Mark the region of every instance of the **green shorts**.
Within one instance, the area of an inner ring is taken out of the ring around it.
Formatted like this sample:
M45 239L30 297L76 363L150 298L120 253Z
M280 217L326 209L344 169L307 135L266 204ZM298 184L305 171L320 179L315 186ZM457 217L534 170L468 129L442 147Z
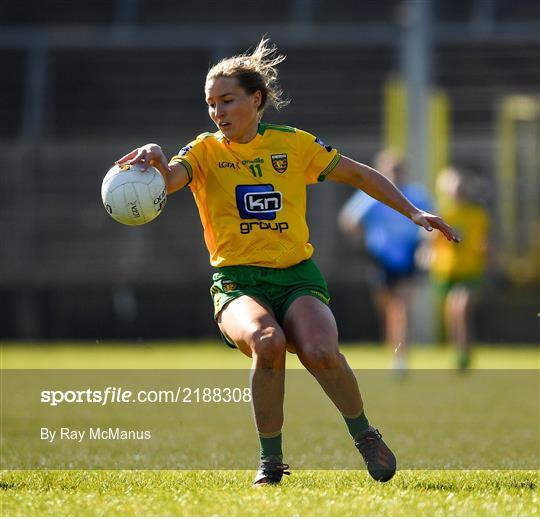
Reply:
M478 291L482 286L484 282L484 278L480 276L476 277L457 279L449 279L439 280L437 279L433 280L434 288L437 294L441 297L446 297L450 291L454 288L461 286L468 289L473 292Z
M214 318L217 319L222 309L231 301L244 295L251 296L267 306L273 311L278 323L282 324L286 312L293 301L302 295L309 295L317 298L327 305L330 300L329 292L325 279L312 259L308 259L288 268L280 269L251 266L232 266L219 268L213 275L213 283L210 290L214 305ZM222 337L228 346L236 348L234 344L226 337Z

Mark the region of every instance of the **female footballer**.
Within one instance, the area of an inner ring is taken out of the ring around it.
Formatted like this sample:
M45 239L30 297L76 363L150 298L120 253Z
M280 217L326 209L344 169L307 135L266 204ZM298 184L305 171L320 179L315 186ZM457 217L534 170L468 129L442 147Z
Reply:
M296 128L261 123L263 112L270 103L278 110L285 104L277 80L277 67L285 58L263 38L253 52L224 59L212 67L206 76L205 95L210 117L217 127L217 132L201 134L168 162L159 144L146 144L123 156L117 163L142 163L143 168L153 165L164 175L169 195L188 185L193 194L203 227L211 264L215 269L211 290L215 319L225 341L252 359L251 389L254 415L261 446L260 466L253 486L279 483L290 467L282 461L282 434L286 350L295 352L302 363L316 379L342 415L371 476L379 481L389 481L396 471L396 459L377 430L368 422L355 376L339 349L336 322L328 305L329 297L326 282L312 259L313 247L308 241L306 217L306 186L326 179L354 186L403 214L427 230L438 229L448 240L458 241L452 229L439 217L425 212L411 204L390 181L373 169L344 156L315 136Z

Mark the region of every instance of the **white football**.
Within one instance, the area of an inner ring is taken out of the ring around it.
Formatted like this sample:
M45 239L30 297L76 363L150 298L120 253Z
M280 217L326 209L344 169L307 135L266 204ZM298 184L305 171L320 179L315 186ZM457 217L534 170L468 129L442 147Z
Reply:
M156 168L150 167L145 171L141 171L141 164L124 165L114 165L108 172L103 180L101 191L102 200L105 208L112 218L123 224L133 226L145 224L155 219L161 212L165 206L167 199L166 185L162 176Z

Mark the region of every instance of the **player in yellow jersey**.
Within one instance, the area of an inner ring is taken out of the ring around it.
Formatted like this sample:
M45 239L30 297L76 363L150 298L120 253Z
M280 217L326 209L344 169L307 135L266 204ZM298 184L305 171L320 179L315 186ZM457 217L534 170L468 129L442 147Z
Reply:
M309 242L306 220L306 186L327 179L355 186L400 212L428 230L439 229L448 240L457 240L453 231L443 220L412 205L387 179L371 168L341 155L334 149L309 133L290 127L263 124L261 120L265 107L270 104L279 109L284 103L277 81L277 65L285 59L263 38L253 52L224 59L210 69L205 81L205 96L209 114L219 131L200 135L168 162L158 144L148 144L132 151L117 161L157 166L165 178L169 194L189 185L197 204L211 263L216 269L211 290L216 321L225 340L252 359L251 385L254 415L261 446L260 466L254 481L255 486L279 483L289 466L283 463L281 446L286 350L295 352L341 413L371 475L379 481L388 481L395 473L397 461L377 430L369 424L355 377L339 349L336 323L328 305L329 295L325 281L312 259L313 247Z
M449 167L438 176L437 187L444 200L441 208L443 216L459 233L462 239L460 247L451 247L445 239L441 240L439 236L434 236L431 274L439 296L443 299L446 329L449 339L457 347L458 359L457 363L459 370L469 367L471 341L470 316L477 298L478 289L481 287L486 265L489 224L489 216L483 207L469 200L466 181L461 172Z

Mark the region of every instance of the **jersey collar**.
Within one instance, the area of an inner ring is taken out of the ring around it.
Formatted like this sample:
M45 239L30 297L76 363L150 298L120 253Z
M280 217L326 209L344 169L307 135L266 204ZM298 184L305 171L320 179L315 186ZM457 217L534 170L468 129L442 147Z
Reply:
M220 130L218 139L220 140L232 148L236 148L246 146L257 146L261 140L264 134L267 126L263 123L259 123L258 126L257 132L252 140L247 143L238 143L227 140Z

